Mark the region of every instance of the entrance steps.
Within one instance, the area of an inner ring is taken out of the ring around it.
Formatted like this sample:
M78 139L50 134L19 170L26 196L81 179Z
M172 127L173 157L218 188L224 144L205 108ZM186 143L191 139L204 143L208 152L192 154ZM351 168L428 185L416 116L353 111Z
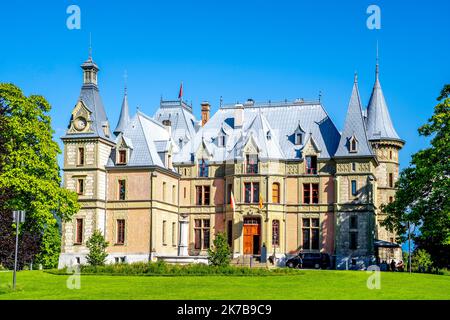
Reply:
M260 257L258 256L245 255L235 258L232 259L230 265L232 265L238 267L242 267L261 268L265 268L269 269L277 267L268 261L265 263L261 263L260 261Z

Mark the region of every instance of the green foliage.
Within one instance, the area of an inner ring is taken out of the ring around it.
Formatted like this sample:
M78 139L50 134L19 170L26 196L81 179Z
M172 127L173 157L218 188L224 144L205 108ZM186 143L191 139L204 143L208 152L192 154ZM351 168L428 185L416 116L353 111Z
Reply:
M33 261L33 256L40 252L47 252L47 254L56 254L51 243L46 243L47 240L53 242L54 236L46 235L46 227L56 225L56 217L66 220L70 219L79 209L76 193L61 187L61 181L57 157L61 151L52 136L51 119L49 115L51 108L50 104L41 96L33 95L26 97L19 88L11 84L0 84L0 200L0 213L4 219L0 219L0 228L2 232L8 239L1 239L9 244L9 239L13 234L8 231L11 227L10 217L12 209L20 209L25 210L27 214L25 223L21 230L21 239L26 233L29 240L23 248L22 254L29 256L28 262ZM10 257L5 254L0 253L0 258L5 259L10 263ZM49 261L56 258L49 256ZM44 259L41 254L40 259Z
M86 257L89 265L94 266L100 266L104 265L107 256L106 249L109 243L105 239L99 230L96 230L88 240L85 245L89 248L89 253Z
M213 241L214 249L208 248L208 259L209 263L213 266L229 266L231 259L231 251L229 246L227 242L227 238L225 233L218 233Z
M397 231L402 241L406 241L408 222L418 228L413 237L416 246L425 249L430 253L435 264L440 267L448 267L450 262L450 156L450 85L446 85L442 91L432 117L418 130L420 135L431 138L431 146L412 155L411 165L401 172L397 185L398 189L394 202L382 207L387 214L384 224L388 229Z
M61 238L58 225L54 224L46 227L42 239L41 250L36 256L35 265L41 264L44 269L57 268L58 264L59 255L61 251Z
M272 269L229 266L214 266L201 263L184 265L176 264L168 264L162 260L157 262L151 262L147 263L143 262L133 263L107 264L102 266L82 265L80 270L82 274L127 275L156 276L196 276L219 275L244 276L265 276L278 275L301 274L302 271L288 268L276 268ZM67 274L67 270L64 269L60 270L51 270L50 273L57 274Z
M412 256L412 266L415 271L424 272L430 272L433 265L433 262L429 253L422 249L417 249Z

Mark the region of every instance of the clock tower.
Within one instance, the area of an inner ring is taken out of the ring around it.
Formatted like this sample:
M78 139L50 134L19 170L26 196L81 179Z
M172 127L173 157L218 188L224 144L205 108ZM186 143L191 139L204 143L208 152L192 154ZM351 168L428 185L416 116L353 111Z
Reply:
M95 230L100 230L104 235L106 219L106 174L105 167L115 140L110 130L110 126L100 94L97 79L99 69L90 55L88 60L81 65L83 72L83 83L79 99L72 111L66 134L61 138L64 144L64 188L77 192L81 209L69 222L63 222L62 252L60 258L60 265L69 265L79 263L85 263L85 257L88 252L86 242Z

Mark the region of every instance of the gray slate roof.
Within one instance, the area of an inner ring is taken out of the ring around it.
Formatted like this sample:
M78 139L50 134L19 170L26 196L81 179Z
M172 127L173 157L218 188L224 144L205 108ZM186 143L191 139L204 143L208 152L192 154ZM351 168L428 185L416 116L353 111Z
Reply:
M221 162L242 157L242 150L251 136L257 144L261 158L281 159L292 160L301 158L301 151L311 134L321 151L319 158L330 158L334 155L339 142L340 136L338 131L321 104L316 102L308 103L295 101L291 102L260 104L244 105L244 122L242 128L235 128L234 121L236 106L232 105L221 107L197 133L189 143L185 145L179 153L174 156L174 163L192 162L192 154L196 153L203 142L212 156L210 161ZM304 144L299 146L295 145L294 133L300 125L305 130ZM226 132L226 147L219 147L217 138L221 132ZM266 138L269 130L271 134L271 139Z
M335 157L342 157L373 156L372 149L368 141L366 131L364 118L360 96L358 86L357 79L356 76L348 108L343 132L342 133L338 148L335 154ZM350 138L355 137L357 141L357 152L350 152Z
M93 132L89 133L85 133L67 134L61 138L71 138L78 137L95 138L99 137L110 141L114 141L114 138L110 130L108 124L109 137L105 135L103 128L104 123L109 123L101 97L99 91L98 87L90 84L91 85L83 85L79 98L84 104L91 113L91 122L92 120L91 128Z
M161 123L165 120L170 120L171 124L171 136L175 144L179 145L180 138L183 142L183 145L190 141L197 132L196 127L197 121L192 113L192 108L183 101L176 100L178 101L161 101L159 109L155 113L153 119Z
M128 102L127 96L127 92L125 90L125 92L122 104L121 111L116 129L115 128L114 133L116 136L123 131L129 122L130 120Z
M385 100L384 96L379 79L378 64L377 66L376 79L372 94L369 103L367 110L367 131L369 140L378 140L382 139L393 140L401 140L394 127L390 117L387 104Z
M163 149L167 149L167 144L172 140L166 128L156 121L139 111L138 111L125 128L123 132L118 135L115 141L118 145L123 137L128 145L132 144L129 160L126 165L118 165L121 167L160 166L166 168L158 153ZM107 166L112 167L116 166L115 163L116 152L113 150L108 161Z

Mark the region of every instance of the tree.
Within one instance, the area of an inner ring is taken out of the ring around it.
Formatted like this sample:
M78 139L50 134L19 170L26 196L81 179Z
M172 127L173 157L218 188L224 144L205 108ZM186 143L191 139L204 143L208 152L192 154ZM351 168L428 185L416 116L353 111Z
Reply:
M401 241L406 240L407 234L408 222L417 227L417 232L413 234L413 239L417 247L425 250L430 254L435 265L439 267L448 267L450 263L450 202L449 198L450 190L450 85L446 85L442 91L432 117L418 131L421 136L431 138L431 147L413 154L410 166L401 172L397 185L398 189L393 203L383 206L382 210L387 213L387 217L383 224L388 230L397 232Z
M59 251L55 250L54 244L57 237L55 230L57 226L57 218L68 221L79 209L77 194L61 187L61 181L60 172L56 156L61 152L57 143L53 140L50 115L51 106L42 96L34 95L26 97L19 88L11 84L0 84L0 199L0 215L0 229L5 232L0 251L0 259L2 264L8 265L10 260L7 252L2 252L10 249L8 246L14 233L6 230L12 229L12 222L10 218L13 210L18 209L25 210L27 214L25 224L21 226L20 241L22 250L18 250L23 263L28 263L35 260L37 254L39 259L44 259L43 254L56 256L47 258L53 261L58 259ZM7 248L3 247L4 242Z
M231 251L229 246L227 242L227 238L225 233L218 233L213 241L214 247L213 249L209 248L208 251L208 260L210 265L217 266L228 266L231 260Z
M412 256L412 265L414 269L420 272L428 272L430 271L432 266L433 266L433 262L431 258L431 256L426 250L422 249L417 249Z
M89 253L86 257L89 265L96 266L100 266L105 264L105 260L108 255L106 252L106 248L108 247L109 243L105 239L99 230L96 230L88 240L85 245L89 248Z

